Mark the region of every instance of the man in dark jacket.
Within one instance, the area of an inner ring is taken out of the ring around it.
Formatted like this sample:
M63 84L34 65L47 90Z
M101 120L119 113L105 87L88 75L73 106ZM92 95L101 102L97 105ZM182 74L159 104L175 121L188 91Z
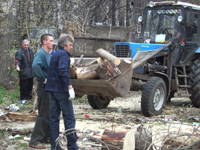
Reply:
M75 120L73 108L71 99L74 99L75 95L73 88L70 81L70 54L69 54L73 47L74 38L71 35L67 34L61 34L58 41L58 45L59 49L53 54L50 62L45 90L50 91L51 95L51 113L49 123L50 136L51 150L60 149L58 150L62 149L60 146L59 142L56 142L56 140L59 136L59 120L61 110L64 118L65 130L70 130L66 133L67 137L67 146L68 150L74 150L78 149L78 147L76 143L77 141L77 136L75 132Z
M22 46L16 53L15 58L15 62L16 68L19 74L20 83L19 81L20 89L20 99L23 100L27 100L32 99L32 95L33 81L32 69L32 65L34 58L33 52L32 51L29 47L29 41L26 39L22 41Z

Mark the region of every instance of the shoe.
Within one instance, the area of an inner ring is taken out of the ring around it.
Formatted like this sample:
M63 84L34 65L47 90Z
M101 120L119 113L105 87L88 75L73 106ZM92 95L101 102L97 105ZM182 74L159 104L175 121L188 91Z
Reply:
M36 144L29 144L29 147L37 148L38 149L45 149L46 147L44 144L40 143Z
M55 148L55 149L53 149L53 150L65 150L65 149L60 147L60 148ZM51 149L52 150L52 149Z
M29 101L27 100L21 100L20 103L23 104L27 103Z
M50 143L50 139L48 138L42 141L44 142L41 143L49 144Z

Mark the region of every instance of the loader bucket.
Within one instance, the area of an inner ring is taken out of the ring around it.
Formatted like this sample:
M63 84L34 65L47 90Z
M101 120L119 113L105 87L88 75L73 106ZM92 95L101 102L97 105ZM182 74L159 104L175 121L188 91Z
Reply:
M121 72L122 73L118 76L109 80L105 80L99 79L94 80L87 79L89 80L81 79L70 79L71 82L75 91L76 95L78 95L82 96L86 94L87 95L96 95L105 97L109 97L109 99L113 99L117 97L123 97L127 94L130 89L132 81L132 76L133 72L130 64L128 67L127 64L122 63L118 66Z

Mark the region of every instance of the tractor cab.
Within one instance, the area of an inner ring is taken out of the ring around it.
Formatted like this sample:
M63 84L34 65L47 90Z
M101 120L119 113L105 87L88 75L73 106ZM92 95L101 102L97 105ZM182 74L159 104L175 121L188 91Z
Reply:
M199 39L200 31L200 6L182 2L166 1L162 1L164 2L150 2L148 7L145 8L143 17L139 17L138 20L139 21L141 30L139 30L138 34L140 43L164 43L169 40L169 39L178 35L180 35L183 42L200 44L200 37Z

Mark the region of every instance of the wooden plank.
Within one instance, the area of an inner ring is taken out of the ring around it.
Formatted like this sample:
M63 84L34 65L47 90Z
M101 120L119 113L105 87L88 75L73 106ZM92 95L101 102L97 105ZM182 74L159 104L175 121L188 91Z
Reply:
M8 119L13 120L30 121L35 121L37 117L37 114L33 113L22 113L14 112L10 112L6 114L6 117L8 117Z

